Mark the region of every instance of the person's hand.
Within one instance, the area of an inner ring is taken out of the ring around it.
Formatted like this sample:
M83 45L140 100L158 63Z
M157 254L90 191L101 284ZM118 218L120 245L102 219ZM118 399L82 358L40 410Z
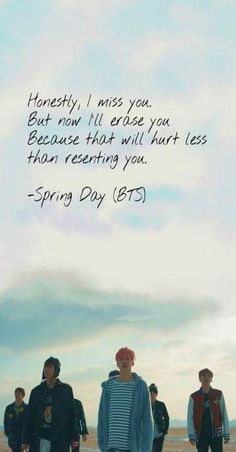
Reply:
M21 447L21 451L24 452L28 452L29 450L29 444L22 444Z
M83 442L86 442L87 440L87 434L83 434L82 437Z
M79 443L78 441L72 441L71 444L71 448L73 449L78 447Z
M196 447L196 440L192 440L194 439L190 440L190 444L195 447Z

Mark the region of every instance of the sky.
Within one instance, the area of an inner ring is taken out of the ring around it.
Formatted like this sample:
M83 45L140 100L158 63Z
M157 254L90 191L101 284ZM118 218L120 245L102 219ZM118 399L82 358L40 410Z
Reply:
M15 387L22 386L26 389L26 401L32 388L40 383L43 363L51 354L61 360L61 380L71 384L76 397L82 400L89 425L96 425L101 383L115 366L114 354L121 346L128 346L136 352L135 371L148 382L158 384L160 399L166 403L171 419L185 419L189 394L199 387L198 371L206 366L214 372L213 387L223 389L230 419L236 419L235 356L236 285L235 278L236 259L235 111L235 0L178 1L150 0L87 0L15 1L1 0L0 118L1 122L0 153L1 208L0 237L0 360L1 364L0 413L2 418L6 405L12 401ZM30 150L39 150L26 144L32 128L27 125L33 106L27 107L30 92L45 100L71 95L82 106L69 115L68 108L38 108L38 117L42 119L50 112L54 120L47 126L37 126L38 134L80 134L79 152L112 153L119 155L119 164L113 170L107 165L64 165L62 161L67 152L78 152L74 147L44 146L43 152L59 154L59 164L29 165L27 159ZM110 121L113 116L126 116L131 100L143 100L149 107L133 106L129 117L144 117L144 144L139 146L120 146L120 138L138 131L132 126L111 128ZM102 133L109 135L113 129L116 137L112 145L86 147L85 140L89 130L88 117L104 112ZM67 207L54 200L43 205L27 195L41 186L52 192L73 193L73 202ZM178 132L180 137L175 146L150 145L151 134L147 132L150 118L169 118L169 125L154 125L153 130L163 137ZM128 188L145 187L146 202L114 202L112 196L115 186ZM99 207L89 200L78 202L78 196L85 185L106 196ZM60 128L55 125L58 117L82 118L78 127ZM99 99L123 98L121 108L98 108ZM145 164L129 164L124 172L121 164L127 154L144 156ZM184 138L189 134L208 138L205 145L185 145ZM86 106L91 93L91 105Z

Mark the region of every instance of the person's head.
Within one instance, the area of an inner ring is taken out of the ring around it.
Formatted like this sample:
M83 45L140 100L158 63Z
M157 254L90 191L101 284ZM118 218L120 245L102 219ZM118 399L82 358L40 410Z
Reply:
M130 349L127 347L123 347L118 350L115 356L115 359L118 367L120 371L124 371L131 370L131 367L134 365L135 355L134 351Z
M110 371L108 375L108 378L117 377L120 375L120 371L117 369Z
M153 383L149 386L150 397L151 395L151 400L153 403L156 399L158 394L158 390L157 386Z
M211 384L213 377L213 372L207 368L205 368L199 371L199 380L201 383L201 384L206 386Z
M59 375L61 366L60 361L56 358L51 356L45 361L42 376L42 380L55 378Z
M15 398L15 400L17 404L21 404L23 401L23 399L25 395L25 390L23 388L19 387L17 387L14 392Z

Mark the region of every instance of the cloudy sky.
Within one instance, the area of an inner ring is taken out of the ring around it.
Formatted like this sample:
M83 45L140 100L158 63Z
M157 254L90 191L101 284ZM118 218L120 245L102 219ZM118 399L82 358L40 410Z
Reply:
M189 393L198 388L198 369L208 367L214 371L214 385L224 390L230 418L236 418L235 359L236 234L235 131L235 0L180 1L148 0L57 0L36 2L0 0L2 22L1 33L0 91L1 101L1 190L0 357L1 363L0 408L2 416L6 404L11 403L15 386L24 386L28 394L40 380L43 362L50 355L58 356L62 364L61 379L71 384L77 397L83 401L89 425L95 425L101 383L115 366L114 355L119 347L127 345L136 351L135 369L148 383L155 382L159 387L159 397L167 403L171 418L185 418ZM49 111L53 118L49 126L36 126L39 135L79 133L81 141L79 147L47 146L27 146L28 136L32 129L26 124L34 106L27 107L30 92L44 100L72 95L82 106L70 115L66 108L38 108L38 118L45 118ZM89 115L102 112L97 105L99 98L122 98L123 106L104 110L102 133L109 135L114 130L116 138L111 146L85 146ZM133 126L111 128L109 122L113 116L126 116L129 99L148 99L150 107L133 107L129 117L144 117L144 144L139 146L121 147L120 138L138 131ZM119 164L113 170L107 165L65 165L62 158L69 153L96 153L100 151L119 156ZM59 201L45 202L42 209L36 198L27 196L41 186L46 190L73 194L73 200L67 208ZM152 131L163 137L178 132L180 138L175 146L150 145L150 118L169 118L169 126L154 126ZM114 203L112 196L114 187L146 187L145 203L130 201ZM30 151L39 150L60 156L57 164L29 165L26 161ZM106 195L99 208L89 200L78 202L84 185ZM58 118L66 115L72 118L82 117L79 127L65 128L55 126ZM127 155L144 155L146 164L130 165L123 172L121 163ZM186 146L184 140L188 133L208 137L205 145ZM86 106L89 94L93 94L91 104Z

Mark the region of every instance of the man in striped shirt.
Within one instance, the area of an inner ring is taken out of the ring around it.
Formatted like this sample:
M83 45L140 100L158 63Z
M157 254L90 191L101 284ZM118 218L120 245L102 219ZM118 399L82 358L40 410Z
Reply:
M131 371L134 364L135 356L134 352L126 347L124 347L117 352L115 358L120 372L120 376L112 377L102 384L102 392L99 409L98 420L98 444L102 452L151 452L152 448L153 430L153 424L149 392L146 383L135 373Z

